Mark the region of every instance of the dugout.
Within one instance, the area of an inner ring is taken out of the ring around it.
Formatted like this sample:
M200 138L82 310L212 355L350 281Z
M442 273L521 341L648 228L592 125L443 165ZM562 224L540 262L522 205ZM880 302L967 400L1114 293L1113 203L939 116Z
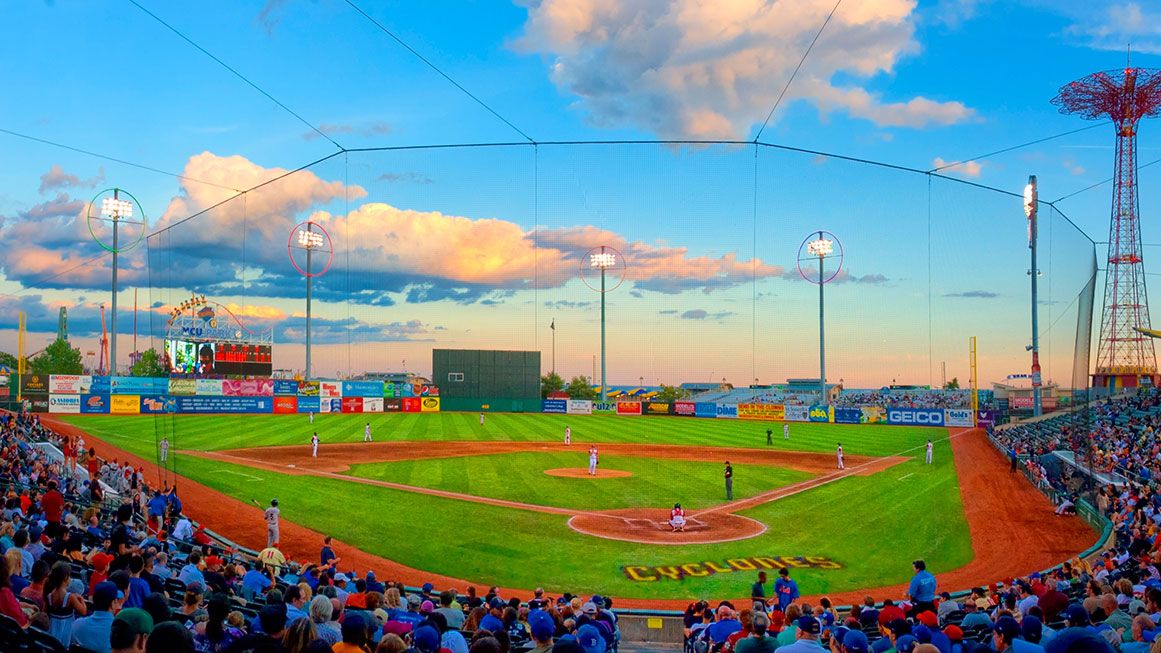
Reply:
M447 349L433 349L432 358L433 381L440 389L442 411L540 412L542 406L540 390L541 355L539 351L514 351Z

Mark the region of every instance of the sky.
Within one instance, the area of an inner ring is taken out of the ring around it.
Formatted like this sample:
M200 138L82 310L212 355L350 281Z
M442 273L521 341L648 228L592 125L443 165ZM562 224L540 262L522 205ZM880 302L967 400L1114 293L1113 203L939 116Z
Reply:
M1078 295L1107 242L1114 140L1111 125L1061 113L1051 102L1061 86L1097 71L1133 66L1161 67L1161 10L1142 2L844 0L834 2L540 0L466 2L187 2L54 0L5 5L6 24L17 26L0 45L0 78L7 89L0 114L0 349L15 350L17 312L28 314L30 353L54 338L59 307L69 309L70 336L85 353L95 351L111 281L108 224L88 219L91 201L112 187L129 191L145 224L122 226L121 238L141 242L119 255L118 363L136 349L160 345L170 309L194 293L228 306L248 330L273 333L275 368L304 367L305 280L290 262L287 241L294 226L308 219L328 230L330 267L311 282L315 375L405 370L429 373L433 347L541 350L543 367L570 376L600 374L600 295L586 253L603 245L620 253L605 300L609 383L773 382L819 375L819 294L816 264L798 254L809 235L825 229L841 243L841 268L825 290L826 376L854 388L968 378L968 337L977 336L982 384L1027 371L1030 322L1028 247L1019 194L1031 173L1038 176L1041 204L1039 322L1046 377L1068 385L1076 341ZM1161 127L1145 121L1138 142L1145 269L1161 251L1155 220L1161 197ZM1105 282L1098 276L1096 330Z

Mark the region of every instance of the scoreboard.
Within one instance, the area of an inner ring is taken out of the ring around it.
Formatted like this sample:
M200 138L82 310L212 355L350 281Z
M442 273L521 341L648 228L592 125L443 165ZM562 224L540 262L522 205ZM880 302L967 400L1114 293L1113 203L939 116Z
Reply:
M165 342L167 371L174 374L195 375L271 376L272 371L272 345L207 341L183 340L172 339Z

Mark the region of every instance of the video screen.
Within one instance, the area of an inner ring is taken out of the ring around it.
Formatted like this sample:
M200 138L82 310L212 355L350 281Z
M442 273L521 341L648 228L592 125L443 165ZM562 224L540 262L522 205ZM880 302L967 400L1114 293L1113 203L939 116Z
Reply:
M272 347L268 345L210 342L198 342L182 340L166 340L166 367L170 373L175 374L201 376L200 375L270 376L272 369Z

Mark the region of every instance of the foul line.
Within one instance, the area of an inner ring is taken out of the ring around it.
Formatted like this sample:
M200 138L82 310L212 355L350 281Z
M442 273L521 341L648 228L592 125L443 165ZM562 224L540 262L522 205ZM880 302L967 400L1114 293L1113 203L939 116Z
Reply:
M897 479L897 480L901 481L909 477L914 475L914 472L905 475Z
M223 473L232 474L244 477L252 481L262 481L262 478L232 470L218 470Z

